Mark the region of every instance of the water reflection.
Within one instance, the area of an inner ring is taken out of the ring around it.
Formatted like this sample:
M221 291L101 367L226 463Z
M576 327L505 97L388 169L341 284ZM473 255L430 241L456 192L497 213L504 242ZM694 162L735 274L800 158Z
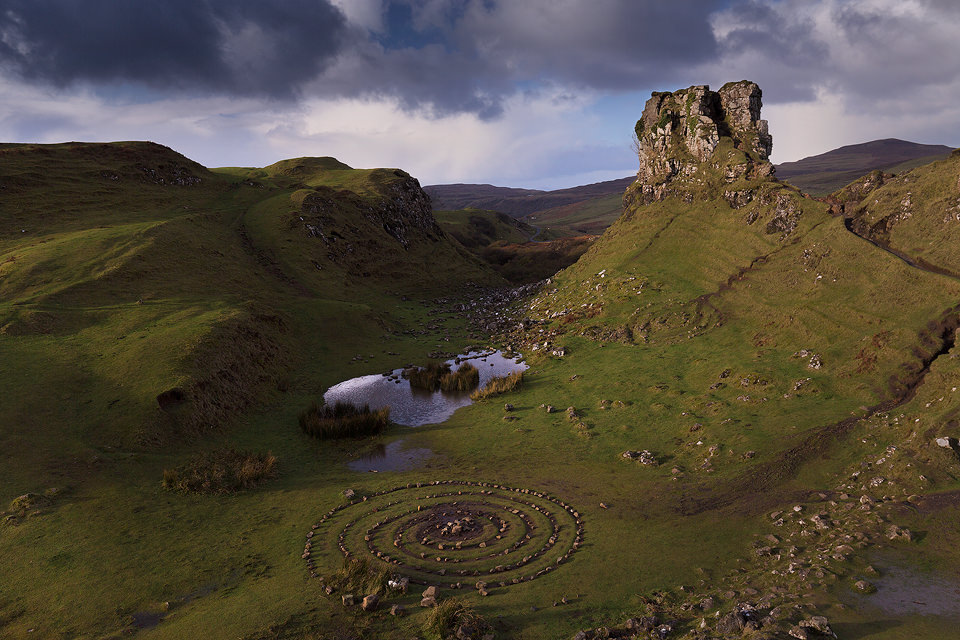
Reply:
M363 376L344 381L328 389L323 396L325 403L346 402L358 405L369 404L374 410L388 405L391 409L390 421L407 427L444 422L459 408L471 404L469 394L454 394L411 389L408 381L402 378L402 369L396 369L387 375L378 374ZM499 351L486 352L471 352L448 362L455 371L462 363L469 362L479 370L481 388L492 378L527 369L527 365L520 361L520 357L507 358Z
M903 616L915 614L960 617L960 583L955 576L923 572L898 563L883 567L880 577L868 579L876 588L876 592L869 595L850 593L846 599L857 608L864 610L878 609L888 615Z
M372 472L405 471L420 467L423 463L434 455L433 451L427 448L404 448L404 439L399 439L387 445L379 444L375 446L373 450L347 465L351 470L361 472Z

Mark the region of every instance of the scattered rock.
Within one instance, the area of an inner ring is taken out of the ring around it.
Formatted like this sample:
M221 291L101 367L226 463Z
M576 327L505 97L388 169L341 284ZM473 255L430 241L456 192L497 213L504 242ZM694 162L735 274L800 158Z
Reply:
M800 622L799 627L814 631L823 636L837 637L829 625L828 619L824 616L813 616Z
M912 542L914 539L914 535L909 529L900 527L896 525L891 525L887 530L886 537L891 540L895 541Z
M404 606L399 604L395 604L391 606L390 615L393 616L399 617L404 615L406 611Z
M858 580L855 584L855 589L861 593L867 594L871 594L877 591L876 587L871 583L865 580Z
M352 500L355 496L355 491L352 489L347 489L343 491L343 496L348 500Z
M343 606L347 607L355 605L356 603L354 595L350 594L343 594L342 597L342 602Z
M379 604L380 599L378 595L372 594L365 596L361 604L362 609L365 611L375 611Z
M935 443L940 447L956 450L958 449L958 442L956 438L948 437L937 437Z

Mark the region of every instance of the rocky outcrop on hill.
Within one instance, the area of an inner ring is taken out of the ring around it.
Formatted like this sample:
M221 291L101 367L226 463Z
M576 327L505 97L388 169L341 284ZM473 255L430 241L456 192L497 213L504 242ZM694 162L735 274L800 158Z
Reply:
M635 128L640 165L636 181L628 189L624 197L624 205L659 201L671 195L678 195L690 203L701 195L712 196L740 180L772 175L774 167L767 161L773 145L765 119L761 121L762 92L754 82L742 81L726 84L715 92L706 85L697 85L674 92L654 92L646 104L641 118Z
M372 207L369 215L381 224L384 230L404 246L408 246L407 231L410 227L419 230L433 241L445 236L433 215L430 198L421 188L418 180L397 169L396 174L400 179L385 188L383 198L376 207Z
M386 183L375 198L364 197L352 192L325 187L318 187L309 195L304 198L301 207L300 218L309 235L322 238L327 244L333 244L351 234L347 229L336 229L334 210L354 209L376 227L380 228L406 250L416 235L434 242L446 236L433 215L429 196L422 190L418 181L404 172L396 170L392 180ZM363 233L353 240L361 241Z

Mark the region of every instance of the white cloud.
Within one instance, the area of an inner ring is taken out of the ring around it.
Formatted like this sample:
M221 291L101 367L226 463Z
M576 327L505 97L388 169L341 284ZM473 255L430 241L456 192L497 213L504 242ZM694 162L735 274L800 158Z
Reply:
M382 32L384 28L384 0L331 0L332 4L341 10L349 22L357 26L376 32Z
M560 88L516 95L507 100L503 118L490 121L466 112L435 118L429 111L406 112L396 99L310 99L298 104L271 104L252 99L232 99L220 97L167 99L134 103L114 103L82 89L56 92L0 79L5 98L0 104L0 140L27 142L150 140L163 144L207 166L262 166L289 157L330 155L358 168L389 166L405 169L426 184L453 182L489 182L500 185L557 188L629 175L633 162L628 153L618 153L600 140L603 121L584 113L597 96L581 92L573 94Z
M410 172L425 184L486 181L510 186L534 186L538 183L548 187L574 186L579 176L586 180L604 170L610 173L606 178L627 175L620 167L590 166L590 155L599 147L593 135L602 123L586 121L582 111L593 99L583 95L573 98L558 90L532 95L518 94L507 100L503 117L494 121L485 121L472 114L452 114L437 118L427 113L404 111L395 100L312 100L305 103L302 113L295 114L270 133L269 142L279 155L333 155L354 167L395 166ZM587 162L578 165L577 160L585 153Z

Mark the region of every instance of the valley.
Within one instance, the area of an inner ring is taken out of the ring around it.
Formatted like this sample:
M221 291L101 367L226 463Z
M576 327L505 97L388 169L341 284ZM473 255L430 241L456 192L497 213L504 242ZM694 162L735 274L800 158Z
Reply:
M424 188L402 169L355 169L331 157L292 158L264 167L206 168L166 147L143 142L0 145L0 461L0 567L0 637L461 638L870 638L953 637L959 612L942 604L957 586L960 498L960 376L955 333L960 325L960 152L934 148L936 159L908 169L874 165L814 198L769 163L771 140L758 85L745 81L652 94L637 123L638 176L554 193L457 184ZM372 436L322 439L303 429L305 412L339 382L371 374L397 385L422 366L494 348L530 366L510 388L477 398L442 421L410 427L392 422ZM931 588L906 605L918 583ZM376 463L406 451L401 464Z

